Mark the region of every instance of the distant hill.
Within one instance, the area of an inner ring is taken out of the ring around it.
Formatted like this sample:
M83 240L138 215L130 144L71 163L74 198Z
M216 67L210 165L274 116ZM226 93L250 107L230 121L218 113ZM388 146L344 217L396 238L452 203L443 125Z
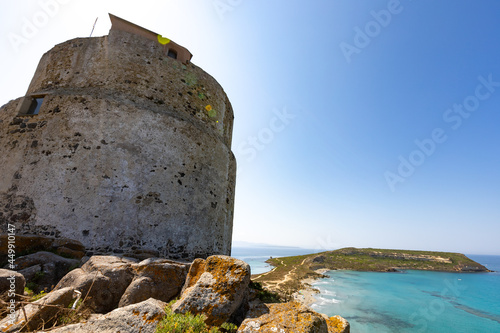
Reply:
M285 293L291 293L301 289L307 289L307 285L303 284L305 279L323 277L322 271L343 269L344 270L388 272L395 272L401 270L421 270L455 272L489 272L486 267L458 253L423 251L380 249L367 248L363 249L353 248L344 248L338 250L299 256L275 258L266 261L275 267L272 271L253 276L253 280L261 283L266 287Z
M361 271L389 271L409 269L422 270L461 272L488 272L486 267L470 259L463 254L458 253L403 250L377 249L367 248L363 249L351 248L344 248L339 250L325 252L313 255L306 262L311 270L324 269L341 269Z

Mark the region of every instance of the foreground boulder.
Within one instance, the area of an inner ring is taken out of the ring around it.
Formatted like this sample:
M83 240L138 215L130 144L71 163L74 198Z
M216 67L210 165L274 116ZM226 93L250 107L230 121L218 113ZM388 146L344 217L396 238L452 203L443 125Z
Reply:
M209 257L205 260L197 259L192 265L187 277L186 284L180 299L172 306L172 310L177 313L205 314L207 316L206 323L212 326L219 326L230 319L240 308L243 304L248 294L248 286L250 282L250 266L246 263L240 260L226 256L218 255Z
M55 290L71 287L81 292L84 298L88 297L88 301L97 313L105 313L115 309L118 305L123 294L134 278L134 271L132 267L138 260L127 258L122 258L114 256L93 256L79 269L75 269L62 278L55 288Z
M323 315L327 323L328 327L328 333L350 333L350 325L348 321L342 317L337 315L332 317L329 317L325 315Z
M0 321L0 332L30 331L50 328L57 318L72 310L68 309L75 301L74 297L79 293L85 305L77 315L77 320L91 317L84 322L49 331L58 333L113 332L153 332L165 313L166 302L180 294L180 299L172 305L172 312L179 313L203 314L206 318L205 323L211 326L219 326L225 322L241 323L238 332L283 332L345 333L349 332L349 324L341 317L326 317L297 302L281 304L265 304L259 298L255 290L249 288L250 280L250 266L243 261L225 256L218 255L209 257L205 260L197 259L192 264L156 258L144 260L140 262L136 259L112 256L93 256L83 266L68 273L58 284L54 290L38 301L24 305L25 313L19 309L20 302L13 317L8 317Z
M79 260L65 258L50 252L43 251L20 257L16 259L17 268L21 274L23 274L27 282L32 282L31 287L35 293L37 293L44 289L52 289L58 283L61 278L67 274L70 270L79 266L80 262Z
M80 259L85 255L85 247L78 241L65 238L57 238L35 235L30 235L26 234L24 235L18 234L15 238L16 253L34 253L38 251L50 251L58 254ZM8 252L8 234L0 234L0 262L4 262L7 258Z
M8 316L0 321L0 331L5 333L23 331L33 331L41 328L45 325L49 325L61 308L67 308L73 301L74 288L64 288L59 290L51 292L44 297L34 302L28 304L24 306L24 312L22 309L18 309L15 313L13 322L10 321L13 319Z
M190 269L189 267L189 272L186 278L185 283L182 289L182 294L188 288L189 288L195 285L195 284L199 279L201 275L205 272L206 268L206 260L198 258L191 263Z
M185 281L190 265L187 263L182 263L169 260L168 259L147 259L137 264L132 264L133 273L136 275L123 294L119 303L119 307L121 307L143 301L151 297L161 301L168 302L180 293Z
M240 326L237 332L242 333L294 332L309 333L338 333L341 331L333 330L329 330L327 322L322 315L297 302L289 302L290 303L263 304L259 304L250 311L247 317Z
M17 272L11 270L5 269L0 269L0 295L7 293L6 297L7 299L12 298L8 294L11 289L14 290L15 294L19 295L23 295L24 291L25 283L25 279L23 275ZM15 297L15 299L19 299L19 297Z
M139 303L116 309L104 315L101 315L84 323L80 323L66 326L54 330L50 330L50 333L93 333L97 332L104 333L135 333L139 332L144 333L154 333L158 324L165 314L164 310L167 304L151 298Z

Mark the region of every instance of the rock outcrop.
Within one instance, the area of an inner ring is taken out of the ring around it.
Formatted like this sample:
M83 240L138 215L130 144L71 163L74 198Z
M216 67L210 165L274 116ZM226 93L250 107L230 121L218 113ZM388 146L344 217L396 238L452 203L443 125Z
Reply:
M226 256L218 255L196 260L192 264L157 258L146 259L140 262L136 259L112 256L92 256L81 267L71 271L61 279L54 290L39 300L25 305L23 311L17 303L14 322L10 316L0 321L0 332L30 331L50 328L61 316L67 315L72 304L89 312L84 316L73 316L71 320L87 318L86 321L51 330L52 333L129 332L153 332L165 313L166 302L180 295L180 299L170 306L173 313L182 314L189 312L193 314L203 314L206 325L217 326L227 322L239 325L238 333L260 332L284 332L345 333L349 332L349 324L341 317L326 317L297 302L266 304L259 299L256 291L250 288L250 268L248 264L240 260ZM44 257L46 253L42 253L32 258ZM4 270L0 272L10 276L10 271ZM17 273L21 281L23 276ZM82 305L77 302L80 298Z
M0 269L0 296L8 292L13 289L16 295L23 295L24 291L25 283L25 279L23 275L18 272L6 269ZM18 299L18 297L15 298Z
M239 309L242 305L248 293L248 286L250 282L250 266L246 263L240 260L226 256L217 255L209 257L204 261L196 261L189 272L184 290L179 301L173 305L173 311L177 313L184 313L189 312L195 314L204 313L207 317L206 323L209 325L220 325L230 319Z
M15 313L15 320L11 322L11 318L8 316L0 321L0 331L4 333L17 332L23 329L23 331L32 331L40 328L45 324L50 324L55 318L61 307L66 308L73 300L74 289L68 287L50 293L38 300L24 306L24 310L19 308Z
M139 303L130 305L116 309L104 315L98 316L84 323L70 325L49 331L52 333L118 333L135 333L139 332L144 333L154 333L159 322L165 314L164 308L167 304L152 298L150 298Z
M332 317L329 317L325 315L323 315L327 323L328 327L328 333L350 333L350 325L348 321L342 317L337 315Z
M56 286L55 290L70 287L80 291L84 295L89 298L91 303L97 313L105 313L115 309L118 305L123 294L134 278L134 272L132 266L137 260L112 256L94 256L89 259L80 269L76 269L68 273Z
M121 297L119 304L120 307L140 302L151 297L161 301L168 302L180 293L186 279L189 268L189 264L172 261L164 259L147 259L137 264L132 264L132 268L135 276Z
M50 252L41 251L39 252L20 257L15 260L19 273L23 274L27 282L33 282L33 285L36 285L35 292L45 289L51 290L71 269L79 266L80 260L65 258Z
M290 332L319 333L329 333L328 324L323 316L307 307L297 302L287 302L289 303L269 304L260 308L261 313L259 317L245 319L238 329L238 333L266 333L277 332L281 333Z
M63 256L81 259L85 254L85 248L80 241L64 238L56 238L37 235L19 234L15 238L16 253L20 254L23 253L29 254L30 253L34 253L38 251L49 251ZM8 252L8 235L2 234L0 237L0 262L6 261Z

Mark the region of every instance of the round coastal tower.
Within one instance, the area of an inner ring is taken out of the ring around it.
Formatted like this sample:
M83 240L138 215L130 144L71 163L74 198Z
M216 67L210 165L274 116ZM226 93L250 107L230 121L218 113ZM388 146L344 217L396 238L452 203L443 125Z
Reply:
M3 106L0 110L0 219L4 233L8 224L14 225L18 233L42 235L79 240L93 253L151 254L173 258L191 259L216 254L230 255L231 249L236 164L231 148L233 113L231 105L223 89L211 76L190 62L191 54L184 48L154 33L111 15L113 26L108 36L92 38L78 38L59 44L43 55L26 95Z

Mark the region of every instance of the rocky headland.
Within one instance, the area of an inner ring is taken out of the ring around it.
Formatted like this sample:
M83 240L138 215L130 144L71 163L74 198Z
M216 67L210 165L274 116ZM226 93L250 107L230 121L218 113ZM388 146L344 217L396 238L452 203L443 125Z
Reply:
M294 299L308 304L314 301L313 294L319 292L310 286L313 280L325 277L324 272L331 270L347 270L362 271L395 272L403 270L421 270L455 272L490 272L487 268L459 253L401 250L377 249L367 248L363 249L353 248L344 248L338 250L299 256L272 258L266 261L275 267L269 272L252 276L253 280L260 283L265 287L281 295L287 299Z

